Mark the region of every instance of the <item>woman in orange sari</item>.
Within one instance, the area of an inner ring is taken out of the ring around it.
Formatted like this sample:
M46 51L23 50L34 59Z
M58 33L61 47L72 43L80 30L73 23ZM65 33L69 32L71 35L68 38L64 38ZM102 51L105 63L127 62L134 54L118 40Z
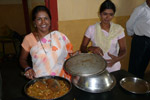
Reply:
M32 79L35 77L39 77L43 76L52 75L61 76L70 79L70 75L67 74L63 69L63 65L65 61L69 56L70 53L72 53L72 45L67 37L62 33L58 31L52 31L50 30L50 26L51 18L49 10L44 6L38 6L34 8L32 12L32 18L35 28L35 32L29 33L31 34L26 35L22 43L22 51L20 57L20 62L21 66L25 69L25 75L27 78ZM32 59L32 63L33 67L30 67L27 62L27 58L29 54L30 53Z

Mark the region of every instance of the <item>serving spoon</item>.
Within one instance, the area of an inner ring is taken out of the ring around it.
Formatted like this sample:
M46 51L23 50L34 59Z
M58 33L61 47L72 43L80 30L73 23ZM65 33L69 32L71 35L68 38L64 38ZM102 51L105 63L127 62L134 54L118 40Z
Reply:
M58 92L60 90L60 86L59 82L55 79L47 79L46 81L48 88L49 88L54 92Z
M36 80L39 81L46 85L46 86L54 92L58 92L60 90L60 86L59 82L55 79L51 79L53 78L49 79L40 79Z

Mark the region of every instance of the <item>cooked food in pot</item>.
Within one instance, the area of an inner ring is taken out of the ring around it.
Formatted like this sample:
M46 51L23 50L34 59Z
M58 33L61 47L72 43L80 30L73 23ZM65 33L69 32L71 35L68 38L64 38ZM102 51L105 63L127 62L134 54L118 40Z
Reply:
M41 79L41 80L36 82L28 87L27 90L27 94L32 97L39 99L54 99L60 97L64 95L69 91L69 87L65 81L61 80L57 80L60 85L59 88L60 88L59 91L53 91L53 89L50 89L52 88L47 85L50 83L48 83L50 79Z

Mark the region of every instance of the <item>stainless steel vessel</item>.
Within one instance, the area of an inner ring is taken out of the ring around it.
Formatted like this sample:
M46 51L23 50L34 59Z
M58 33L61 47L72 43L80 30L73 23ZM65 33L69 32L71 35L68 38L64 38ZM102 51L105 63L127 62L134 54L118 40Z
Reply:
M103 71L103 73L91 76L86 77L78 76L73 76L72 79L73 84L78 88L84 91L95 93L99 93L109 91L115 86L116 82L115 78L114 76L109 74L107 70Z
M127 91L128 91L135 94L141 94L150 93L150 83L149 83L146 81L142 79L135 77L124 77L126 78L122 78L120 81L120 83L121 87Z
M81 53L81 54L74 56L67 60L64 65L64 69L70 74L72 75L72 83L78 88L84 91L94 93L99 93L109 91L115 86L116 82L116 80L114 76L110 74L109 73L106 69L106 65L107 66L106 62L101 56L91 53Z
M106 66L106 61L100 56L96 54L90 53L82 53L80 54L79 54L70 58L66 61L64 65L64 69L70 74L74 76L88 76L100 73L104 71L107 65Z
M68 95L72 88L72 85L70 81L62 77L58 76L44 76L42 77L36 78L32 80L31 80L25 85L24 90L25 94L30 98L28 99L37 100L62 100ZM38 99L27 94L27 91L28 87L32 85L36 82L40 80L42 80L43 79L49 79L62 80L64 81L67 87L69 87L69 91L67 93L60 97L53 99Z

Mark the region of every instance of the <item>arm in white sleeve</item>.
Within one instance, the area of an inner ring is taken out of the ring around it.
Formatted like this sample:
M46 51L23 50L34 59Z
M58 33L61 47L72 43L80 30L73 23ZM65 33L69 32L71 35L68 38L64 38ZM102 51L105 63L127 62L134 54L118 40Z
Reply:
M134 35L134 26L137 19L140 13L140 11L139 7L134 10L126 24L127 34L130 36Z

